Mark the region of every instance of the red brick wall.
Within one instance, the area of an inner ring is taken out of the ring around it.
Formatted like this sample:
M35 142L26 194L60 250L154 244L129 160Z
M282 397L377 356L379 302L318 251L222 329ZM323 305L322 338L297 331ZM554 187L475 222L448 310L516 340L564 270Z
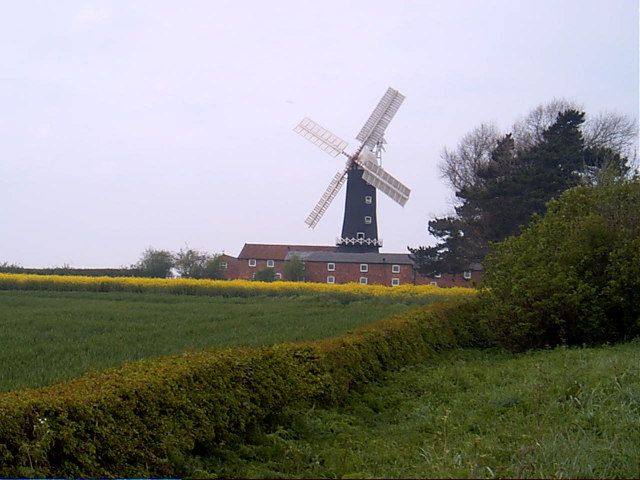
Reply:
M392 278L399 278L400 285L412 283L412 266L404 264L400 265L400 273L392 273L392 264L368 264L368 272L360 272L360 263L335 263L335 271L329 271L327 268L327 262L305 262L306 270L306 280L313 282L327 283L327 277L331 276L335 277L335 283L344 283L353 282L358 283L361 277L366 277L368 284L392 285Z
M305 266L305 280L311 282L327 283L327 276L334 276L336 283L359 282L360 277L366 277L369 284L377 284L391 286L392 278L399 278L400 285L413 284L413 273L411 265L401 264L399 273L392 273L392 264L368 264L368 272L360 272L360 263L335 263L335 271L327 271L327 262L314 262L306 261ZM446 287L458 286L463 287L472 287L478 285L482 277L482 272L472 271L470 280L464 279L462 274L442 274L441 278L426 277L416 274L415 283L428 285L435 281L437 286ZM227 262L226 279L242 279L251 280L254 273L267 268L267 260L256 260L256 267L249 267L247 259L237 259L230 257L225 259ZM284 277L284 266L286 262L282 260L274 260L274 269Z
M249 267L249 260L243 259L234 259L234 261L229 261L226 277L228 279L244 279L249 280L253 279L253 274L256 272L267 268L267 260L256 260L256 267ZM274 270L279 273L284 277L284 266L285 262L281 260L274 260Z

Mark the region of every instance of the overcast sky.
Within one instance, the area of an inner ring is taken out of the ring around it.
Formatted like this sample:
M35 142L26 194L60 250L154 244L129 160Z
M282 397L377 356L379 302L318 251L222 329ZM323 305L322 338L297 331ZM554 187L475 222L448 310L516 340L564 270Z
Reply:
M561 97L580 103L590 115L607 110L638 117L638 4L637 0L423 1L64 1L2 0L0 20L0 260L30 266L115 267L132 264L147 246L175 251L186 246L237 255L245 242L268 243L333 244L342 226L344 190L314 231L303 222L345 159L331 158L291 130L306 115L357 147L355 136L389 85L407 97L387 131L384 167L413 190L405 208L379 194L378 223L385 252L406 252L406 247L433 243L426 231L427 220L451 210L451 194L440 177L437 166L443 146L454 147L463 135L481 122L494 121L503 130L540 103Z

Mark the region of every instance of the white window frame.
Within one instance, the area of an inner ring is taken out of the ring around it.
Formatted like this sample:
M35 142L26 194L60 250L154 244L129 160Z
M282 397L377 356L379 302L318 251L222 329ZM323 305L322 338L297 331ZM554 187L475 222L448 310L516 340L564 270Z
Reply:
M275 264L274 260L267 260L267 266L268 268L272 268L276 265Z
M251 267L256 267L257 263L256 259L249 259L248 262L248 266Z
M365 233L363 232L357 232L356 235L356 239L361 240L359 239L364 240L365 238Z
M360 272L363 273L367 273L368 271L368 264L364 263L361 263L360 266Z
M275 277L277 280L281 280L282 278L282 274L278 272L275 273Z
M438 286L438 283L435 281L430 281L429 285L432 286Z
M466 280L470 280L472 278L472 274L470 270L465 270L463 273L463 278Z
M228 267L228 263L226 262L221 262L220 264L220 268L226 270Z
M335 271L335 263L331 262L328 262L327 265L327 271Z
M399 286L400 284L400 279L398 278L392 278L391 281L391 285L394 286Z
M400 265L399 265L395 264L397 265L392 265L392 273L400 273Z
M364 197L365 201L365 204L372 204L372 196L368 196L368 195Z
M442 274L440 273L435 273L434 276L434 278L442 278Z
M327 276L326 281L327 284L334 284L335 282L335 277L336 276L331 275Z
M361 284L368 284L368 280L367 277L360 277L359 282Z
M367 224L372 224L372 217L370 216L365 216L364 219L364 223Z

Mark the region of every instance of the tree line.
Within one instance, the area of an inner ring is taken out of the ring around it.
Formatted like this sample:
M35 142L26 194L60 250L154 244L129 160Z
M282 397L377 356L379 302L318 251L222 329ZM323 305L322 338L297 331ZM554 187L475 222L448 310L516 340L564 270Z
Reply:
M604 113L591 117L574 104L564 100L555 100L533 110L521 120L515 123L509 133L501 133L494 124L482 124L464 136L456 148L443 150L440 168L442 175L454 192L455 200L454 213L428 221L428 230L437 240L436 245L409 248L419 272L429 276L442 272L457 273L468 269L471 264L483 261L490 249L491 244L519 234L535 215L545 214L547 203L569 189L579 185L602 185L619 183L637 174L633 167L637 165L637 125L635 120L615 113Z

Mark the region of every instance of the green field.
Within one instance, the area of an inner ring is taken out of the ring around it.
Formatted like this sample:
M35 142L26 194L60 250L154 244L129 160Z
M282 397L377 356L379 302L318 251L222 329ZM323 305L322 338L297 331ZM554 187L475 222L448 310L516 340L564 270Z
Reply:
M196 476L369 478L550 477L615 477L640 478L640 341L627 344L593 349L559 349L516 356L496 352L462 351L447 353L434 365L410 366L399 372L389 373L381 382L353 395L346 407L329 409L308 409L292 412L276 432L259 437L254 444L220 451L216 459L194 459L193 471Z
M164 294L22 291L0 291L0 391L43 386L78 376L89 371L115 366L127 361L216 347L266 345L287 341L299 341L335 336L359 326L407 309L408 305L387 299L376 299L347 302L315 297L277 298L272 297L232 298L185 296Z

